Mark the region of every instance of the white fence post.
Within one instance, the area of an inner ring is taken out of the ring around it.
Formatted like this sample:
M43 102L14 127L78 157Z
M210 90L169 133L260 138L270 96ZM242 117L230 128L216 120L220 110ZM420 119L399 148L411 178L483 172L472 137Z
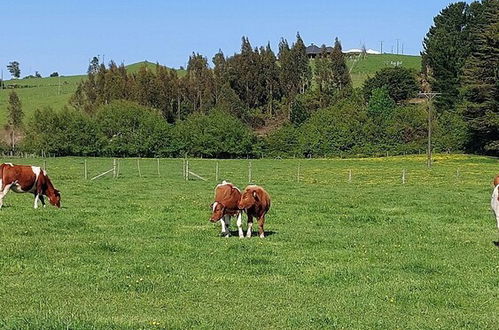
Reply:
M116 160L114 157L113 162L113 178L116 178L117 177L117 173L116 168L117 170L116 164Z
M161 177L160 170L160 158L158 158L157 161L157 169L158 177Z
M300 164L298 164L297 171L297 182L300 182Z
M216 177L216 181L218 184L219 176L219 163L217 160L216 164L216 168L215 172L217 173L215 173Z
M188 181L189 179L189 162L187 159L186 163L186 167L185 180Z
M248 170L248 183L251 183L252 181L252 164L250 160Z
M406 171L407 170L403 169L402 174L402 184L405 184L406 182Z
M140 158L137 158L137 163L138 173L140 178L142 177L141 173L140 164Z
M88 176L87 165L87 159L85 159L84 162L84 176L85 180L88 180Z
M350 169L349 171L348 182L352 182L352 170Z

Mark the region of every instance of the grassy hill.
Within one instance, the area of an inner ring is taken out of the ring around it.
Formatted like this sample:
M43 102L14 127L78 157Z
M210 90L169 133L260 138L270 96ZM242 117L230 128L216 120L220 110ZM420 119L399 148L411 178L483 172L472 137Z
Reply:
M369 76L373 76L376 72L385 67L392 67L396 65L419 71L421 67L421 57L419 56L388 54L383 54L381 55L368 55L364 58L352 57L347 61L347 63L351 70L351 74L354 87L359 87Z
M20 97L25 115L25 121L29 119L37 108L41 108L49 106L55 109L59 109L66 105L70 97L74 92L79 82L86 77L84 75L70 76L8 80L4 82L8 86L17 85L16 91ZM384 67L392 66L398 63L402 66L419 70L421 61L419 56L396 55L390 54L385 54L381 55L368 55L363 59L353 57L348 60L348 64L351 69L352 78L354 87L359 87L368 76L372 76L375 72ZM7 116L7 105L9 89L0 90L0 123L5 125ZM146 61L127 65L126 67L129 72L137 72L141 66L145 65L151 69L155 69L156 64ZM179 77L185 75L185 70L178 70Z

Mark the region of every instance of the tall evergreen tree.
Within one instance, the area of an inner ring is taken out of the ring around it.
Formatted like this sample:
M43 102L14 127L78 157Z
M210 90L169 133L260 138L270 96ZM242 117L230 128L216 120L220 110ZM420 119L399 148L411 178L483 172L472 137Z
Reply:
M24 114L22 110L22 104L16 92L12 90L9 95L8 106L7 105L8 115L8 123L11 129L11 144L13 150L15 147L15 131L21 127Z
M299 92L299 89L301 84L300 77L296 69L293 54L286 39L281 39L279 46L279 54L278 54L280 66L280 79L284 94L286 98L287 104L287 109L286 113L288 120L291 120L291 109L294 99Z
M331 53L331 65L332 83L334 88L339 91L351 88L352 84L350 74L346 63L345 56L342 51L342 47L340 41L336 37L333 49Z
M297 33L296 37L296 41L293 45L291 50L294 63L297 74L300 80L300 84L299 89L300 89L300 93L304 93L306 89L310 86L310 82L312 77L312 73L308 57L306 53L306 47L299 33Z
M463 81L464 108L465 118L469 123L472 135L472 151L484 152L499 155L499 2L495 0L483 0L481 11L478 11L473 25L470 30L470 37L473 41L471 55L467 60L464 68Z
M435 99L435 104L437 111L441 112L445 110L453 110L459 101L459 89L461 84L460 79L465 59L468 57L470 50L470 41L467 36L468 32L467 26L469 22L469 6L464 2L458 2L450 5L441 11L434 19L434 24L430 29L423 41L422 64L422 70L433 91L441 93L439 97Z
M280 97L280 93L279 68L277 64L277 59L271 47L269 42L266 47L261 49L260 53L262 64L262 74L264 78L265 92L265 99L267 104L268 114L271 117L273 114L273 106L274 100L278 100Z

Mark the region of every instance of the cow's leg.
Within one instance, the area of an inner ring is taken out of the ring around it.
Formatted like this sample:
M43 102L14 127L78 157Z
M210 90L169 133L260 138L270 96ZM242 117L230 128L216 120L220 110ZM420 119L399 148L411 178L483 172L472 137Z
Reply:
M34 205L34 209L37 209L38 207L38 205L39 195L35 193Z
M230 237L230 222L231 216L229 215L225 215L224 217L226 228L225 238L226 237Z
M240 238L244 238L244 235L242 227L242 212L239 212L238 216L237 217L237 221L238 233Z
M43 207L46 207L45 200L44 201L44 196L40 194L39 197L40 202L42 203Z
M252 216L248 214L248 224L247 233L246 237L249 238L251 238L252 232L253 218Z
M0 192L0 209L3 205L3 199L8 192L12 185L13 184L9 184L5 186Z
M264 238L265 237L264 232L265 215L262 215L258 220L258 224L259 236L260 238Z
M221 228L221 234L222 236L225 235L226 231L225 218L225 216L222 216L221 220L220 218Z

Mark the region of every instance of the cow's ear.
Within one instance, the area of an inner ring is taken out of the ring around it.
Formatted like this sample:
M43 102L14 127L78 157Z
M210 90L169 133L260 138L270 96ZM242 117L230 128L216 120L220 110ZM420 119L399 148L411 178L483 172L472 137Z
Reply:
M213 209L213 207L214 203L211 203L210 205L210 209L214 210Z
M260 200L259 199L257 194L256 191L253 191L253 196L256 201Z

